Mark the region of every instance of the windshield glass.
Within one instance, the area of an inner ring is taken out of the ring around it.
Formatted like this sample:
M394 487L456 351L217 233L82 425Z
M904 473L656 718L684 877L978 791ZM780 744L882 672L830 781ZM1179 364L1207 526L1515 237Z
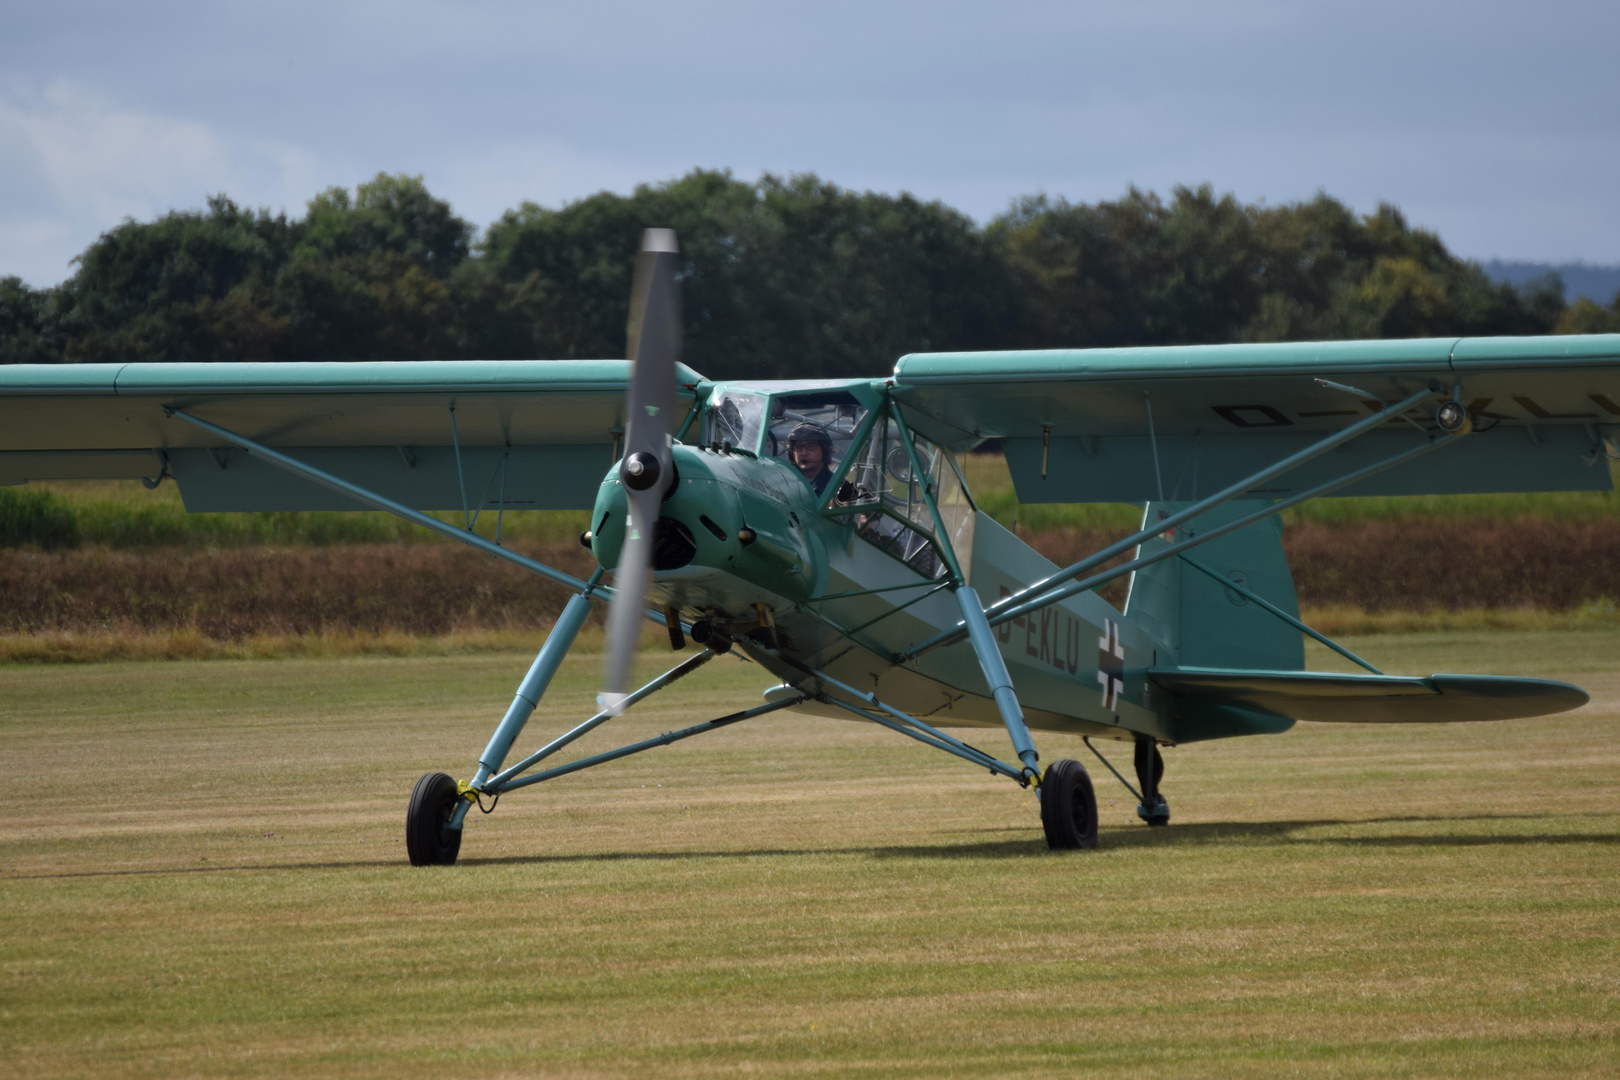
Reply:
M899 424L883 416L859 451L833 505L871 508L854 514L852 520L861 536L932 578L944 574L947 568L929 541L936 528L924 496L925 490L932 494L949 542L960 559L972 550L974 508L951 455L922 437L914 436L912 445L923 471L914 470Z
M854 515L853 522L857 531L863 538L909 565L925 577L937 578L945 574L948 569L926 536L890 515L875 510Z
M705 415L703 440L706 445L717 446L723 443L733 448L757 454L765 413L765 399L757 395L726 390L711 400Z
M777 397L772 402L767 452L794 467L820 496L827 494L827 486L848 453L853 439L867 412L847 391L823 391Z

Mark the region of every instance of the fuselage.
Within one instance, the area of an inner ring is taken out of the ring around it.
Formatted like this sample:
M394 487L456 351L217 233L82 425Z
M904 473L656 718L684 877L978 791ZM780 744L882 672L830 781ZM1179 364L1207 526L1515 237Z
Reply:
M859 476L859 454L886 430L877 421L881 402L872 402L834 462L844 490L818 493L784 453L773 455L768 431L749 447L700 438L671 446L675 480L667 493L655 531L652 600L676 608L688 622L707 621L784 682L802 689L819 688L804 669L819 670L934 724L1000 727L1002 723L969 643L941 647L898 666L893 659L908 647L960 621L949 565L953 557L966 581L987 604L1059 569L975 507L964 489L948 523L892 496L893 482ZM1031 728L1128 739L1138 732L1173 742L1167 700L1157 700L1145 669L1170 661L1163 647L1104 600L1088 592L997 627L996 636ZM614 570L625 538L626 502L617 467L604 477L592 516L591 550L604 568ZM878 468L903 473L892 447L877 446L889 456ZM847 717L844 711L811 703L799 708Z

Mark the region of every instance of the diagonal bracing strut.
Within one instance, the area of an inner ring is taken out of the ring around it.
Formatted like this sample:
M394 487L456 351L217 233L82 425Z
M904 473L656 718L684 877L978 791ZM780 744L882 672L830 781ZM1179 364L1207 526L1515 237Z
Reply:
M276 467L380 510L387 512L516 564L578 592L587 592L587 583L564 572L527 558L465 530L457 528L428 515L300 461L288 455L174 407L165 407L165 413L219 437Z
M354 499L362 504L387 512L516 565L563 585L576 592L603 599L610 599L615 591L610 587L589 583L464 530L300 461L293 457L188 413L177 407L164 407L165 414L206 431L240 448L273 466ZM646 618L660 625L667 625L663 612L647 609Z
M1074 583L1053 589L1021 604L1004 609L989 620L992 626L999 625L1081 592L1094 590L1111 581L1149 565L1179 555L1185 551L1278 514L1292 507L1458 441L1465 436L1460 433L1436 438L1388 458L1246 515ZM920 645L907 654L913 657L924 650Z
M472 785L490 791L499 791L520 773L598 727L631 706L694 671L717 655L711 650L706 649L683 661L650 682L628 694L612 709L600 711L565 734L555 739L540 750L489 778L481 785Z
M1426 388L1297 452L1158 522L1118 541L990 605L985 612L995 626L1003 620L999 616L1044 594L1090 569L1160 534L1245 494L1254 488L1372 430L1435 392L1434 388ZM909 659L937 647L959 641L968 634L965 622L940 632L912 647L902 659Z
M822 693L814 695L819 701L845 710L895 731L1026 785L1032 781L1029 770L1021 771L925 722L883 702L873 694L862 691L818 669L811 668L767 647L754 644L750 646L796 668L821 683L866 703L870 708L862 708Z
M669 732L616 749L567 763L541 772L513 778L490 790L497 794L540 783L651 749L669 745L675 742L802 703L806 698L794 697L768 703L676 731Z
M1155 537L1213 506L1207 500L1162 520L992 605L984 611L993 627L1080 592L1092 590L1133 571L1279 513L1301 503L1322 496L1466 437L1460 433L1430 438L1427 442L1322 484L1166 548L1066 585L1060 583L1080 572ZM965 621L941 631L911 647L896 658L904 663L936 648L954 643L969 635Z

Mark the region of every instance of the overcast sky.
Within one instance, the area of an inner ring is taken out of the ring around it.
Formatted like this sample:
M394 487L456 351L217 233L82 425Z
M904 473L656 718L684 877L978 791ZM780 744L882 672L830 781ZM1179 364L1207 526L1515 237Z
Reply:
M423 175L430 189L480 226L527 198L547 205L712 166L751 180L761 172L812 172L846 187L935 197L984 221L1018 195L1042 191L1082 202L1206 181L1245 200L1294 201L1324 190L1365 212L1388 200L1467 257L1620 263L1620 4L1152 2L849 3L501 2L294 0L255 5L149 0L139 3L0 0L0 271L45 286L70 274L69 260L119 220L202 206L209 192L299 215L311 194L388 171Z

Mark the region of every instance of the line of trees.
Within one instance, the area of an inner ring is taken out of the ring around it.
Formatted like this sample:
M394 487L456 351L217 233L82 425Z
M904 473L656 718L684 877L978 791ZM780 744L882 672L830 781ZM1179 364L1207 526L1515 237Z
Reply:
M503 215L481 235L417 178L388 175L316 195L301 218L244 209L221 194L202 212L173 212L151 222L126 221L91 244L62 285L34 290L15 277L0 279L0 362L199 361L622 357L633 254L644 226L673 227L682 238L687 363L714 378L880 375L908 351L1620 331L1620 305L1566 304L1556 277L1523 289L1492 282L1478 265L1454 257L1435 234L1411 227L1394 206L1361 216L1327 195L1285 206L1248 205L1205 188L1175 188L1168 199L1132 188L1120 199L1088 205L1033 195L983 226L939 202L844 189L811 175L737 180L729 172L699 171L625 195L602 193L553 209L527 203Z

